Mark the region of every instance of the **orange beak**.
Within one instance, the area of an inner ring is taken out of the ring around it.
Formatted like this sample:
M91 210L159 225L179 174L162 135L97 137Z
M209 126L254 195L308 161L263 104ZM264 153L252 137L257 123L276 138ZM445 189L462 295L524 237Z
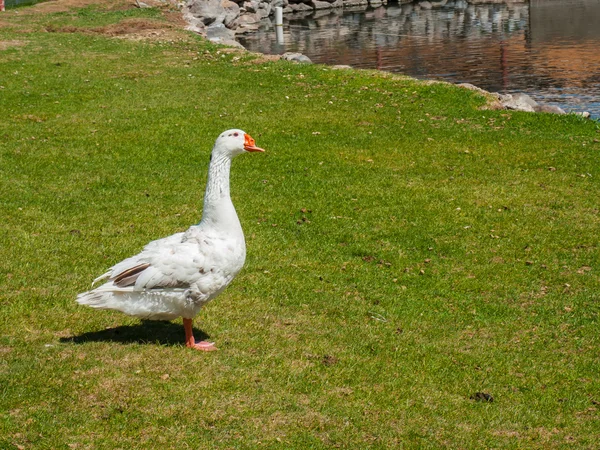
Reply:
M246 134L245 133L244 140L244 150L248 151L249 152L264 152L265 150L255 145L255 141L250 135Z

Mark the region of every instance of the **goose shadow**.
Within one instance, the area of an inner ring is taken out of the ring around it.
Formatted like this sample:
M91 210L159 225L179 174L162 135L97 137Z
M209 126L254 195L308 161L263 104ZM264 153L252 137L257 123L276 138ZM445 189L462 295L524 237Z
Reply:
M132 325L123 325L96 331L85 332L81 334L67 337L60 338L60 342L65 343L81 344L89 342L114 342L122 344L130 344L134 343L143 344L155 344L171 346L181 346L185 344L185 336L183 327L181 323L175 323L164 321L157 321L143 320L141 323ZM210 337L205 332L193 327L193 333L196 341L206 340Z

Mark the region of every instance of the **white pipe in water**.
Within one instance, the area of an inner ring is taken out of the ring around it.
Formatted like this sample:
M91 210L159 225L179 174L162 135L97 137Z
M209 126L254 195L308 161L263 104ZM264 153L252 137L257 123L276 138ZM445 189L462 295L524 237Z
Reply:
M276 7L275 8L275 22L276 36L276 40L279 45L283 45L284 43L283 28L283 8L278 6Z

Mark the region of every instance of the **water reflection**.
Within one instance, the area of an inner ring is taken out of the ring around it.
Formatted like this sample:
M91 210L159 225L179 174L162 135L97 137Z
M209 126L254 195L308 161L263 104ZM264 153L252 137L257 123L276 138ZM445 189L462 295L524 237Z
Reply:
M250 50L276 54L291 51L305 53L315 62L331 64L347 64L354 67L371 68L403 73L417 77L443 79L453 82L470 82L488 90L506 93L526 92L539 101L558 105L568 110L589 111L596 117L600 117L600 0L532 0L523 3L515 2L473 4L463 0L439 0L424 7L418 2L359 11L344 10L322 11L303 16L288 16L284 18L284 44L278 44L273 26L268 23L254 34L240 37L240 42Z

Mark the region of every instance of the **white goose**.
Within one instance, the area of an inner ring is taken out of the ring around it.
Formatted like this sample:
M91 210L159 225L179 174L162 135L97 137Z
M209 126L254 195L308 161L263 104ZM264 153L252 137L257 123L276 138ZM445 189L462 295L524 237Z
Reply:
M182 316L187 346L198 350L209 351L216 350L214 343L204 341L196 343L192 331L192 319L206 303L218 295L233 279L243 266L246 254L244 235L230 196L229 176L232 157L245 152L263 152L251 137L242 130L233 129L224 132L218 137L212 151L201 221L187 230L147 244L141 252L116 264L93 282L107 281L95 289L78 295L77 302L94 308L117 310L136 317L154 320L170 320Z

